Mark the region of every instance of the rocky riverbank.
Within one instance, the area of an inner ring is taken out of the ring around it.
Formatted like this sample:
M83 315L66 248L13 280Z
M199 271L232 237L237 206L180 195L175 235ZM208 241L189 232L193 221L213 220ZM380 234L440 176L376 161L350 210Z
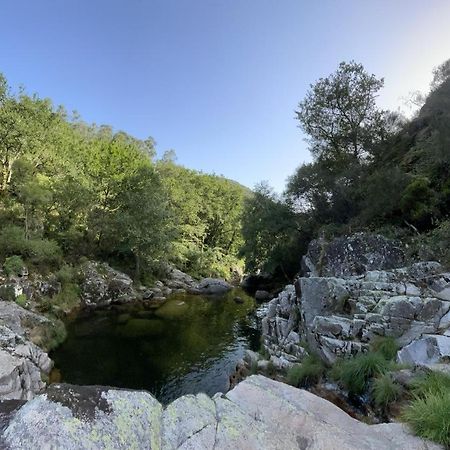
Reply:
M262 319L263 344L276 368L287 368L302 361L308 351L317 354L328 365L332 365L340 357L349 356L368 351L371 344L379 337L390 337L395 339L399 347L398 361L403 363L432 366L446 361L450 356L450 275L438 262L422 262L399 268L405 261L398 246L380 237L367 239L363 236L333 242L322 255L312 259L311 253L304 258L310 270L293 285L288 285L277 298L269 302L266 316ZM391 265L398 268L380 270ZM316 249L318 243L312 242L312 249Z
M114 304L140 302L150 309L158 308L166 302L166 298L173 293L187 292L200 295L214 295L223 294L233 287L224 280L208 278L199 281L174 268L170 268L162 281L156 281L152 287L136 287L129 276L112 268L108 264L91 261L83 264L75 276L77 284L71 283L75 288L68 292L63 281L55 274L44 276L25 271L18 277L0 277L0 399L27 400L44 391L53 365L47 353L65 339L65 327L60 319L83 308L89 310L107 307ZM74 289L76 293L74 299L70 294Z
M0 404L0 408L9 408L8 413L3 415L0 446L12 450L30 448L63 448L67 450L84 448L99 449L194 449L198 450L217 449L272 449L285 450L289 449L406 450L436 450L441 447L412 436L402 424L367 425L352 418L331 403L308 392L259 376L251 376L226 394L217 394L212 399L203 394L183 396L164 408L147 392L122 390L100 387L84 387L65 385L52 385L46 393L23 405L10 405Z

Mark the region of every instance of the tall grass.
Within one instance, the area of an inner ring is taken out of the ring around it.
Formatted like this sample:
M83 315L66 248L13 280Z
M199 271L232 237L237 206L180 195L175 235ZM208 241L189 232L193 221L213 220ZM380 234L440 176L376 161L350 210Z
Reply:
M294 365L293 367L289 369L286 377L288 384L298 387L302 387L310 385L319 382L325 371L325 367L322 361L318 357L311 355L306 357L301 364Z
M403 413L403 418L410 426L416 435L431 440L450 448L450 376L448 375L436 372L432 372L420 378L413 384L413 392L414 398Z

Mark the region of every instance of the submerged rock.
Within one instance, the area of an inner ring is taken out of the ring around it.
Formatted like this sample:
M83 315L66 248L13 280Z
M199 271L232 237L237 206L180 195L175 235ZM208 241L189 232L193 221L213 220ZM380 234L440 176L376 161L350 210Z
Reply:
M352 418L333 404L311 393L259 376L251 376L225 395L216 394L212 399L203 394L183 396L164 408L148 392L121 390L102 387L85 387L66 385L54 385L44 394L22 406L13 414L3 414L3 431L0 438L0 445L11 450L38 448L91 449L121 449L125 448L174 450L179 449L205 450L238 449L257 450L308 449L385 450L436 450L442 447L412 436L402 424L368 425ZM5 409L0 403L0 411Z

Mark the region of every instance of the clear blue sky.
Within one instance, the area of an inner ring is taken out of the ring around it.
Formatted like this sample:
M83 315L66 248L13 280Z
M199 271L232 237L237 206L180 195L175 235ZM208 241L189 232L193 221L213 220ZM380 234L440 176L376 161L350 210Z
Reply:
M0 68L13 86L24 85L28 90L78 111L85 121L108 124L140 138L151 136L157 141L159 154L168 149L175 149L179 163L192 168L225 175L251 187L259 180L268 180L278 191L282 190L286 179L300 163L309 159L307 147L293 117L295 108L311 82L332 72L342 60L356 59L377 75L385 77L386 87L380 99L381 106L394 108L401 103L400 97L415 89L424 89L429 81L431 68L450 57L450 2L446 0L336 0L332 1L266 0L0 0L1 14L0 41Z

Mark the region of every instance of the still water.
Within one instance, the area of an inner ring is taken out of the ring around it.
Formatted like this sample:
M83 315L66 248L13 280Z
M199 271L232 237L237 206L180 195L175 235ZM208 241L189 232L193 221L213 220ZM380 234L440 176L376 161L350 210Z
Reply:
M204 392L209 395L226 391L229 376L247 348L256 350L259 345L259 332L257 328L257 307L254 300L243 292L236 290L222 297L207 297L187 295L171 296L166 303L156 310L147 310L143 305L123 306L92 312L88 315L81 315L67 325L68 339L50 355L55 362L55 367L60 373L62 382L77 384L94 384L136 389L144 389L149 391L165 404L184 394ZM237 303L232 299L238 295L244 303Z

